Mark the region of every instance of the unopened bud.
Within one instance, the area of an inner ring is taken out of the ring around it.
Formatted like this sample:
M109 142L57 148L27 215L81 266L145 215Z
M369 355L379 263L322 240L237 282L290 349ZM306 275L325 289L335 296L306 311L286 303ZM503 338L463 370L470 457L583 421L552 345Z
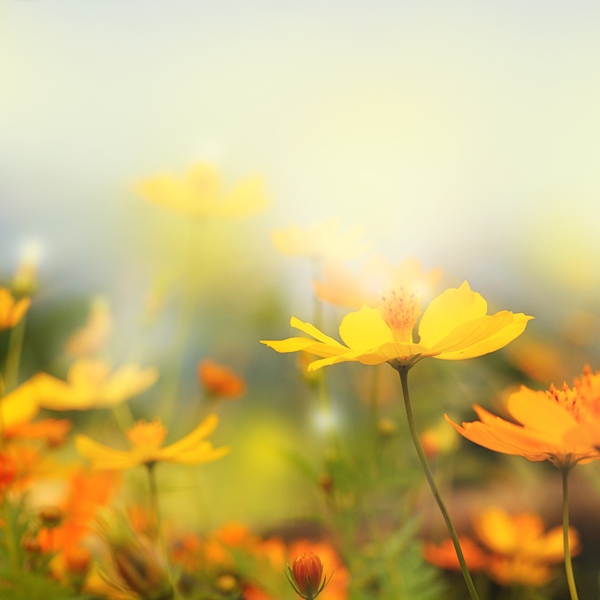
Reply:
M291 570L289 566L287 574L290 583L297 594L305 600L314 600L321 592L329 580L323 577L323 564L319 556L311 552L308 552L298 557L293 561Z
M41 509L39 513L40 518L44 527L51 529L59 526L62 521L64 517L64 512L59 508L54 506L50 506Z

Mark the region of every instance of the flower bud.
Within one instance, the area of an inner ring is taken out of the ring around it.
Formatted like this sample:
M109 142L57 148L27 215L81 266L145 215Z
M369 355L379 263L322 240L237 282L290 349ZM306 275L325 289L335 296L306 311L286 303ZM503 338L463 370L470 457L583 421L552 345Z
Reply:
M308 552L296 558L293 562L291 569L288 566L288 578L292 586L298 595L305 600L314 600L323 589L327 582L326 577L322 582L323 576L323 564L319 556L311 552Z

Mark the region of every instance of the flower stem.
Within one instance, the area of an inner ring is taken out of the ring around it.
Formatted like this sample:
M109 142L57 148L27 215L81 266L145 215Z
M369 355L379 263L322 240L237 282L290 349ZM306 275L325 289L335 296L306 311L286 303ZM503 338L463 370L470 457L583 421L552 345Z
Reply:
M25 315L11 330L9 338L6 365L6 369L4 385L4 392L11 392L17 385L20 362L25 330Z
M154 540L158 540L160 531L160 519L158 503L158 495L156 477L154 468L156 463L146 463L149 485L149 492L150 512L152 536Z
M571 468L561 468L563 500L562 512L563 522L563 532L564 558L567 581L571 600L578 600L578 596L573 572L569 541L569 520L568 497L568 475Z
M435 500L444 519L455 549L462 573L470 595L471 600L479 600L479 598L465 560L460 544L457 533L448 511L442 499L423 450L414 421L410 399L408 385L408 372L410 367L402 366L400 367L395 367L399 372L407 418L410 432L418 457Z

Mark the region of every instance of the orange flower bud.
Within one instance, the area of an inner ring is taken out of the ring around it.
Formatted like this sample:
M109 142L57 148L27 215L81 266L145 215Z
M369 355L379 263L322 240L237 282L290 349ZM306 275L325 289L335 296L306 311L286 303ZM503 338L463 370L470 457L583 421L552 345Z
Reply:
M245 393L246 387L245 380L226 366L220 365L211 360L207 359L198 364L197 371L198 380L205 390L206 394L214 398L234 398L240 396Z
M64 517L64 513L60 508L53 506L47 506L49 507L42 508L39 513L40 518L44 527L51 528L57 527L62 521Z
M293 562L291 570L295 590L301 597L307 600L313 600L320 592L324 588L321 582L323 574L323 564L319 556L311 552L308 552L296 558Z

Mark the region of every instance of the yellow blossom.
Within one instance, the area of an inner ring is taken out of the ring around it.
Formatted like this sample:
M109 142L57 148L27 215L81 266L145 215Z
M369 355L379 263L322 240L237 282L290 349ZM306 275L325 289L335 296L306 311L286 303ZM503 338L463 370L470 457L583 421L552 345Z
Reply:
M477 405L473 406L480 420L457 425L446 416L447 421L464 437L475 443L494 451L512 455L522 456L532 461L548 460L560 468L567 468L572 465L600 459L600 454L589 437L584 434L593 421L593 411L600 401L600 372L592 374L588 367L581 379L576 380L572 389L565 384L561 390L552 385L548 391L535 391L523 386L508 398L506 410L515 422L510 422L494 415Z
M355 257L363 253L367 247L361 242L362 234L361 229L357 228L341 232L339 223L335 221L328 221L314 226L303 228L295 224L283 229L272 231L272 239L275 246L279 251L286 255L299 256L322 260L338 260Z
M74 362L68 372L66 382L45 373L39 373L29 380L33 392L37 395L39 406L54 410L82 410L115 406L145 391L155 383L158 377L158 371L151 367L143 369L134 364L123 365L111 373L109 365L102 361L82 358Z
M134 186L139 195L145 199L180 213L200 218L209 217L235 217L253 214L264 209L267 203L262 177L252 176L241 181L225 194L222 190L219 174L214 166L201 162L192 166L182 179L169 174L160 174L140 181Z
M160 461L184 464L198 464L214 461L229 453L229 447L214 448L211 442L204 439L214 431L218 423L218 418L216 414L210 414L190 433L178 441L167 446L163 446L167 431L158 418L150 422L138 421L126 433L132 447L127 451L117 450L99 443L84 435L76 435L75 442L78 452L92 462L92 468L116 470L128 469L140 465L151 465Z
M458 360L480 356L502 348L522 333L531 317L520 313L515 314L509 311L503 311L487 316L487 303L480 294L473 292L466 281L458 288L448 289L433 300L421 316L421 306L413 293L401 287L386 294L380 307L374 308L363 306L359 311L350 313L342 319L339 329L340 336L345 345L326 335L310 324L292 317L290 325L311 337L295 337L284 340L261 342L279 352L305 351L322 358L308 365L311 370L346 361L356 361L370 366L387 362L395 368L409 368L422 358L431 357L447 360ZM413 338L413 330L420 315L417 342Z
M106 300L100 297L94 299L91 305L89 315L86 324L74 332L66 343L66 351L69 356L74 357L95 355L105 347L108 341L113 324L113 320L111 310Z
M27 297L16 300L7 288L0 288L0 329L8 329L14 327L22 318L24 316L30 305L31 300Z

